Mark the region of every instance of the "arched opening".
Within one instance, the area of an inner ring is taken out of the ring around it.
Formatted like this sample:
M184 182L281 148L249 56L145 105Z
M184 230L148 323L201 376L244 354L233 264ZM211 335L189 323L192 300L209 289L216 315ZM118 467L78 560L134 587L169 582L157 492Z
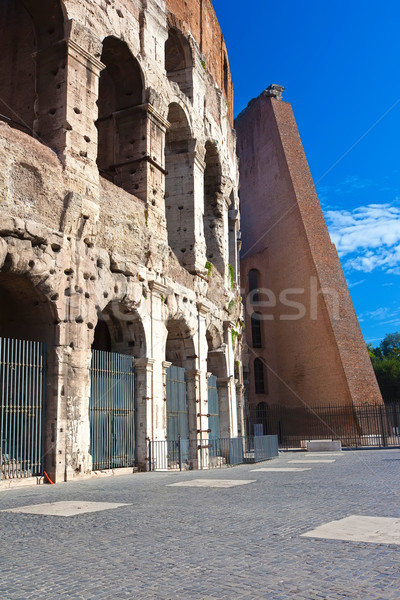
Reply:
M254 378L255 394L268 394L268 383L266 371L262 358L256 358L254 361Z
M61 130L65 121L65 87L66 45L61 43L64 37L64 18L60 2L56 0L0 0L0 118L13 127L34 136L57 151L61 151L60 142Z
M251 304L258 303L259 301L259 271L255 269L250 269L248 273L249 298Z
M252 343L252 348L262 348L262 337L261 320L262 316L259 312L254 312L251 316L251 321Z
M147 154L146 147L146 114L141 106L143 101L143 79L141 70L138 62L131 53L126 43L114 37L108 37L104 40L101 61L107 66L101 73L99 82L98 117L96 124L98 131L98 151L97 162L100 174L126 191L144 199L146 185L145 168L143 161Z
M25 477L41 474L43 469L50 468L54 461L51 425L57 419L57 409L54 400L54 380L56 331L54 313L49 302L39 290L25 277L8 273L0 273L0 379L2 383L0 391L0 479Z
M167 323L168 336L166 343L166 361L172 363L166 374L166 408L167 430L167 440L172 443L179 438L183 440L188 440L190 436L196 429L196 415L195 400L188 389L187 372L194 369L196 358L192 332L184 320L172 320ZM189 457L189 442L185 442L188 446L181 450Z
M179 261L188 271L193 272L195 263L194 256L195 231L194 226L194 187L193 164L193 150L194 146L188 121L184 112L178 104L174 103L169 106L168 120L171 125L166 135L165 154L165 209L169 246Z
M209 433L209 440L218 440L221 436L221 427L225 431L226 421L229 420L229 405L226 385L227 377L226 346L223 342L221 334L215 326L211 325L207 331L206 336L208 348L207 363L207 369L209 374L208 381L208 395ZM212 447L216 452L219 448Z
M142 321L138 313L129 309L119 302L110 302L100 315L94 333L94 337L92 345L92 350L114 352L131 356L135 358L142 358L146 356L146 339Z
M168 79L176 83L182 92L192 100L193 90L192 76L193 64L191 48L189 43L179 30L172 27L169 31L168 38L165 44L165 67Z
M206 144L205 165L204 180L204 233L206 245L206 261L212 263L222 276L225 271L224 256L224 244L223 199L221 191L221 166L218 151L216 145L208 141Z
M128 309L118 302L111 302L100 315L94 334L90 372L91 382L91 389L89 405L90 437L90 452L94 470L133 466L136 461L136 408L134 358L144 357L146 353L146 340L142 322L138 314Z

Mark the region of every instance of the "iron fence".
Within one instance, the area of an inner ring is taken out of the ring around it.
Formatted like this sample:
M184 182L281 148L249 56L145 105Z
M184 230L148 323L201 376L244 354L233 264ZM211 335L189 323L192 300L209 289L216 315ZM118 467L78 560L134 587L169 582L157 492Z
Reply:
M90 449L94 470L133 466L135 462L136 445L135 438L135 392L134 361L133 357L115 353L93 350L90 370L91 380L91 393L89 405L90 429Z
M261 435L277 435L280 449L293 449L303 447L306 440L329 439L340 440L343 447L354 448L400 446L400 402L394 404L345 407L332 406L308 408L304 407L259 406L247 410L247 433Z
M180 470L197 470L221 468L246 463L252 463L270 459L278 456L278 441L276 436L245 437L206 439L197 439L193 440L185 439L153 441L149 442L149 470L153 471Z
M1 387L0 430L0 480L40 475L42 471L43 447L43 423L45 384L45 345L39 342L0 338L0 383Z

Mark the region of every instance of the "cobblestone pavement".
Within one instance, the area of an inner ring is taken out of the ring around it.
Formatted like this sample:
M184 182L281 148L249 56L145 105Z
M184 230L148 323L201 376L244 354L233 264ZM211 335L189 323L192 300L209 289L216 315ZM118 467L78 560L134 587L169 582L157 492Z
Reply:
M0 512L0 600L45 599L101 600L146 599L220 599L224 598L319 600L400 600L400 546L307 538L299 536L323 523L351 515L400 517L400 450L347 452L333 463L314 463L309 471L271 473L254 471L258 466L294 467L289 461L302 456L290 452L266 463L205 472L155 473L96 479L53 486L48 485L0 492L0 509L65 500L125 503L130 504L115 509L69 517ZM198 478L252 480L256 482L231 488L183 487L169 484Z

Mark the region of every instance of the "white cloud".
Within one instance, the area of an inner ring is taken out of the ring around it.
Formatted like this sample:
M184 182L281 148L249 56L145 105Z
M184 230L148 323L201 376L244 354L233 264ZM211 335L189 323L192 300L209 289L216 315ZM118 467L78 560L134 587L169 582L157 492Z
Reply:
M400 274L400 207L389 204L368 204L370 205L357 207L353 211L343 210L327 210L325 214L332 240L335 244L341 257L348 257L344 266L349 269L364 272L370 272L378 268L392 274Z

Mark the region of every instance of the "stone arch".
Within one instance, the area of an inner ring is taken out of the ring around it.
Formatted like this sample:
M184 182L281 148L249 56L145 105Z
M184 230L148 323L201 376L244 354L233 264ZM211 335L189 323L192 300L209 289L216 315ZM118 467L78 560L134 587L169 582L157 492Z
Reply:
M169 107L168 120L170 127L166 134L165 153L165 210L169 245L181 265L191 272L194 271L195 259L194 255L195 233L194 198L194 181L193 168L194 164L193 151L195 143L193 139L188 119L182 107L173 102Z
M204 196L204 214L203 218L204 226L204 234L206 245L206 258L208 262L212 263L222 276L225 272L224 247L224 211L222 191L221 187L222 179L222 169L217 145L211 141L207 141L205 147Z
M177 28L173 27L169 29L168 36L165 46L165 69L169 80L176 83L184 94L191 100L193 96L193 80L192 78L193 64L192 50L188 41Z
M0 338L6 338L31 342L39 342L45 344L45 371L46 375L43 381L39 384L39 372L36 367L36 375L24 373L17 369L15 375L25 379L18 379L14 384L20 389L25 388L24 404L31 403L37 406L40 405L39 392L39 385L44 384L43 390L45 411L44 416L44 464L44 469L51 473L56 459L55 452L54 425L57 421L57 359L55 348L58 342L58 332L55 306L45 295L26 275L16 274L3 270L0 274ZM31 431L28 425L28 429L24 431L24 435L29 436ZM0 423L0 435L3 437L2 429L6 424ZM30 359L20 360L20 364L29 363ZM26 348L22 352L33 351ZM37 364L37 358L33 358L33 362ZM37 357L37 348L34 352ZM39 427L40 421L37 421Z
M146 336L142 320L138 312L126 307L121 303L117 301L111 301L99 315L98 321L94 331L92 349L131 355L136 358L142 358L146 357L147 347Z
M147 138L146 127L146 113L143 107L144 93L144 79L140 65L125 42L111 36L104 39L101 60L106 68L101 72L99 84L98 111L98 117L96 124L98 131L98 147L97 164L101 175L130 193L144 199L146 190L144 185L145 179L142 172L145 168L143 162L146 151Z
M67 47L63 44L65 19L63 5L59 0L0 0L0 107L1 119L6 121L9 125L33 136L57 151L63 150L61 142L64 138L62 129L65 123L65 96L63 92L65 85Z

